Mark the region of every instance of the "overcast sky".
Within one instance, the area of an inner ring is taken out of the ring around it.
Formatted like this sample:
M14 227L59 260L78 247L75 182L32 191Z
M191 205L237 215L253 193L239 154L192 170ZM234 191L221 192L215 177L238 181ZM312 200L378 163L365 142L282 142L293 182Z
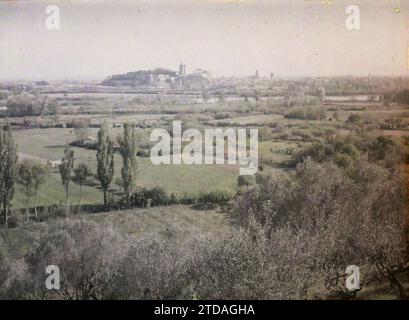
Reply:
M19 79L46 80L101 80L111 74L158 67L177 69L179 62L187 64L187 71L198 68L207 69L217 76L239 76L252 75L257 68L262 76L272 72L278 76L363 75L409 75L407 52L409 41L409 0L356 0L352 1L334 0L332 4L323 4L317 0L281 0L261 1L205 0L127 1L115 0L81 1L0 1L0 79L7 80ZM361 12L361 29L350 31L345 26L347 4L358 4ZM48 30L45 26L47 4L57 4L60 9L60 30Z

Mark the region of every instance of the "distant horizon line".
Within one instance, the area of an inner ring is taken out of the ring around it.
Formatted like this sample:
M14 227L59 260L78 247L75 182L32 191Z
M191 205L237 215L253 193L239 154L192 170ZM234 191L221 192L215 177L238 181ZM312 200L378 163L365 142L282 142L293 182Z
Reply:
M259 75L259 79L299 79L311 78L315 79L324 78L322 79L331 78L409 78L409 73L405 74L377 74L355 75L342 74L336 75L296 75L287 76L275 75L271 78L267 75ZM63 79L61 78L57 78L49 79L40 77L38 78L0 78L0 82L32 82L45 81L50 83L61 82L91 82L96 84L101 82L108 77L113 75L124 74L130 72L145 71L159 69L165 69L167 68L158 67L153 69L141 69L133 71L129 71L122 73L114 73L103 78L99 78L97 79L92 77L88 78L71 78L71 77ZM224 75L222 76L217 76L211 77L216 80L219 79L249 79L255 76L253 75L242 76L232 75L228 76Z

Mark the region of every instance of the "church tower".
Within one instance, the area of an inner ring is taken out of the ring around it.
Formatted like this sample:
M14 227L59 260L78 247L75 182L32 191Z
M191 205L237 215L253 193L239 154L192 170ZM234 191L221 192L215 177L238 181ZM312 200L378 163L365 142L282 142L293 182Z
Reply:
M186 65L182 63L180 63L179 70L179 75L183 75L182 76L186 75Z

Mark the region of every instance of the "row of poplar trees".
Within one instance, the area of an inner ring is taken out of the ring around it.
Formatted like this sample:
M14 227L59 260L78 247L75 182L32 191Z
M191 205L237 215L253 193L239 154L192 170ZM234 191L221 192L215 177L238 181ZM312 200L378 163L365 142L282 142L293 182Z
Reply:
M131 196L134 188L137 170L137 160L136 156L137 150L137 137L135 129L129 123L125 123L122 136L118 137L118 150L121 155L123 164L121 171L122 181L122 187L124 191L125 199L128 207L130 207ZM114 159L115 150L113 141L109 135L108 126L106 122L103 122L98 133L97 150L97 169L96 178L100 183L103 194L104 207L108 202L107 195L108 191L114 177L115 170ZM69 183L73 178L72 173L74 171L74 152L68 148L64 154L61 164L59 168L66 194L67 206L67 211L69 211ZM77 174L74 176L87 176L84 174ZM76 170L82 167L79 166Z
M11 129L9 126L0 129L0 209L3 215L3 221L7 227L12 200L15 192L15 185L18 180L18 159L17 146L13 137ZM137 170L137 160L136 156L137 148L137 137L135 129L129 123L125 123L123 135L118 138L118 149L121 155L123 164L121 171L122 182L126 203L130 208L130 200L134 188ZM107 123L105 121L98 132L97 155L97 172L96 176L100 183L103 192L104 200L104 205L107 206L107 193L114 176L114 144L109 135ZM83 177L85 180L89 173L76 173L75 177L71 174L75 171L88 171L81 165L74 170L74 152L68 148L64 154L61 165L59 167L63 185L65 189L67 202L67 211L69 211L69 185L71 180L75 180L76 177ZM81 185L84 181L75 181Z
M118 150L121 155L123 165L121 170L122 182L126 203L130 208L130 199L134 188L137 170L137 137L135 129L130 123L124 123L123 135L118 137ZM97 155L97 178L100 182L104 198L104 205L107 206L107 192L114 176L114 144L109 135L107 123L105 121L98 132Z

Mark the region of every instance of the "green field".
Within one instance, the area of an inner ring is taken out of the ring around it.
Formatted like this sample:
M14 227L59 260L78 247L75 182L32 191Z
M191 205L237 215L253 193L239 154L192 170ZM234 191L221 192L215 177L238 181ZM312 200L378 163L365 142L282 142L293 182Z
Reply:
M224 191L233 193L236 189L239 170L236 166L184 165L153 165L149 158L139 158L136 185L140 187L161 187L169 194L173 193L178 197L193 196L212 191ZM76 140L72 129L51 128L53 129L39 129L19 130L15 131L15 135L19 152L24 153L25 157L32 156L47 160L58 160L62 158L64 150L69 142ZM58 170L48 175L46 183L39 189L38 202L39 206L45 205L58 204L65 201L65 195ZM75 153L75 163L85 162L95 174L96 171L96 151L79 148L72 148ZM97 187L83 186L83 204L94 204L102 202L102 194ZM26 198L18 186L17 193L13 201L14 208L22 208L26 206ZM71 183L70 190L71 204L79 204L79 186ZM122 164L120 155L115 154L115 176L119 178ZM112 183L112 192L118 191L119 187ZM96 135L97 129L92 129L92 135Z
M190 125L205 126L207 119L213 119L210 123L227 122L235 123L245 126L270 128L271 133L270 137L259 142L259 163L263 165L264 171L269 172L286 165L292 158L293 151L301 147L306 143L332 133L349 133L348 128L342 128L343 120L347 119L350 114L371 115L377 116L395 114L392 112L404 112L402 108L385 109L378 106L362 103L349 106L333 104L331 110L337 109L341 120L331 120L334 111L329 111L326 120L314 120L288 119L279 114L280 109L263 104L254 107L253 113L241 114L242 104L235 104L221 107L218 112L229 112L231 117L219 120L214 119L214 109L198 109L192 108L188 110L196 112L189 114L180 113L176 115L159 114L155 115L146 114L112 115L109 119L109 123L131 121L139 123L145 121L157 121L156 126L167 126L170 120L176 117ZM154 166L149 159L138 157L137 187L161 187L169 194L174 194L178 197L188 197L211 191L223 191L234 193L237 187L237 179L239 171L237 166L181 165L162 165ZM23 129L14 131L21 159L30 158L45 162L49 160L60 160L67 145L77 139L75 129L69 128L49 128L45 129ZM49 176L46 183L39 189L38 205L60 204L65 201L65 194L57 168ZM90 167L92 172L96 174L96 151L73 147L75 158L75 164L84 163ZM97 185L83 187L83 204L97 204L102 202L102 195ZM120 171L122 164L120 154L115 154L115 178L111 186L111 192L118 192L120 187L115 184L115 179L120 177ZM26 199L18 186L17 193L13 201L14 208L22 208L26 206ZM79 203L79 187L71 183L70 189L71 203L75 205ZM110 128L110 133L113 140L122 132L121 128ZM89 128L87 135L92 139L96 139L98 128ZM141 145L145 145L150 129L140 129L145 130L144 137L145 141L141 141ZM94 116L94 121L99 120L98 116ZM187 106L183 106L184 111L188 111Z

